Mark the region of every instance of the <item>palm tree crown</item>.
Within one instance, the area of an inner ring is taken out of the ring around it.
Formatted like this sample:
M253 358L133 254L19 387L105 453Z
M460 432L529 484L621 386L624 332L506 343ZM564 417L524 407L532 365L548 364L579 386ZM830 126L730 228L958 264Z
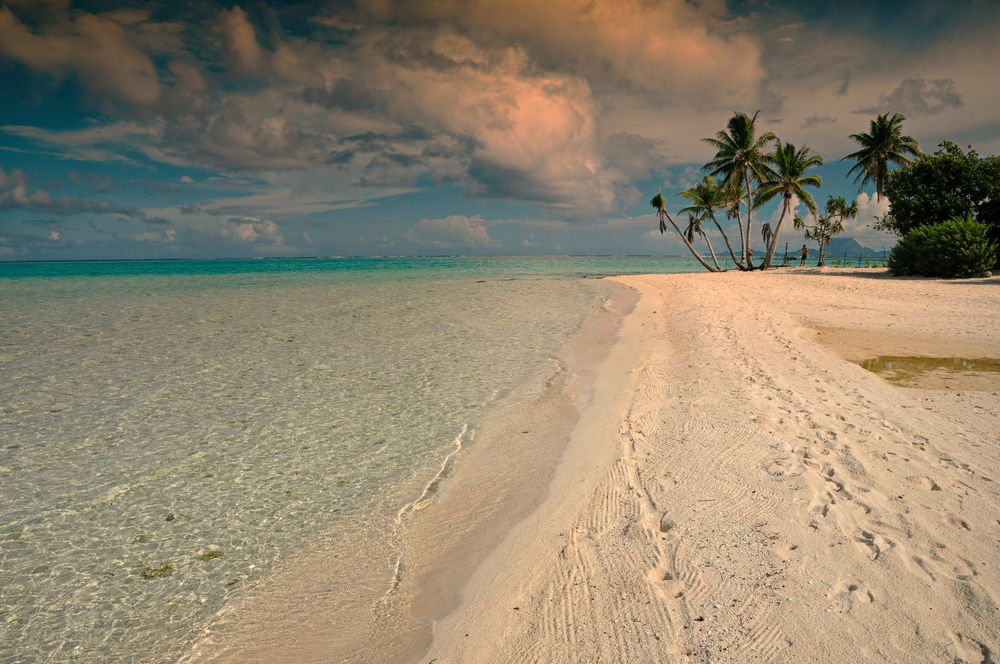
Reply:
M805 175L808 169L823 164L822 158L812 153L808 146L797 149L792 143L783 143L779 139L774 153L765 155L766 170L759 185L754 203L758 207L778 196L782 195L781 214L774 229L768 223L762 226L766 251L763 263L764 268L770 267L780 234L782 224L789 211L793 197L798 197L806 206L810 213L816 215L816 203L811 194L804 189L808 186L817 187L822 186L822 178L817 175Z
M742 112L736 114L729 120L726 131L720 131L713 137L702 139L716 148L716 156L704 166L712 176L723 175L724 183L730 184L733 179L743 178L747 170L758 180L762 174L763 158L763 150L769 142L777 140L773 132L766 132L757 137L756 121L760 111L757 111L752 117Z
M822 186L822 176L805 174L806 170L823 164L823 159L804 146L798 150L792 143L782 143L779 139L774 153L765 155L764 159L768 166L756 194L755 203L758 207L768 202L780 194L786 202L796 195L812 214L816 214L816 203L811 194L803 188L807 186L818 187Z
M756 120L760 112L759 109L752 117L742 112L733 115L727 125L727 130L718 132L715 137L702 139L717 149L713 159L704 166L710 175L723 175L723 184L729 186L740 184L745 187L746 216L745 227L738 205L734 211L740 227L741 245L741 263L753 270L751 240L752 215L754 192L752 180L759 182L766 167L763 161L764 148L770 142L777 139L771 131L757 136Z
M690 205L680 209L680 213L693 213L704 219L715 212L715 210L725 208L728 204L728 192L716 182L713 176L705 176L703 180L693 187L679 194L688 200Z
M869 133L850 134L850 138L860 145L861 149L843 158L855 160L855 164L848 173L856 175L855 182L860 181L860 188L871 182L875 183L877 200L881 199L889 163L905 164L910 162L908 155L917 157L920 153L919 143L912 136L902 135L902 124L905 118L900 113L883 113L871 121Z

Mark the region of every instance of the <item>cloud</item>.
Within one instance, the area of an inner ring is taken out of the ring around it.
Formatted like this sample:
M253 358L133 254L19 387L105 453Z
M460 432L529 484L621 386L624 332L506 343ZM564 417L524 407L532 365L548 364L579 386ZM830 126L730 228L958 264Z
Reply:
M240 73L255 73L259 71L262 61L262 51L257 42L255 31L242 7L236 6L229 10L223 10L220 19L221 27L225 42L232 65Z
M638 200L634 180L661 178L681 189L701 179L697 168L711 153L700 139L723 127L732 111L764 109L762 123L792 141L798 128L819 153L846 154L847 119L865 99L907 113L907 131L923 137L995 126L996 92L980 84L991 73L981 54L993 42L994 22L907 50L862 30L838 30L828 21L803 21L794 8L776 9L765 17L721 1L561 0L539 3L528 0L358 0L304 21L300 10L272 2L252 8L162 3L154 12L126 7L107 12L86 11L63 2L12 1L0 15L0 58L58 79L75 76L103 113L68 131L19 125L3 127L11 144L0 148L16 155L30 147L67 159L143 164L150 160L183 168L197 178L198 186L183 188L190 195L217 187L243 195L222 195L155 215L179 224L181 217L217 237L221 225L232 243L269 241L264 219L293 239L292 222L320 226L334 211L372 206L389 197L442 185L470 196L523 202L547 208L527 212L553 223L583 226L620 215ZM56 198L41 189L23 191L18 205L85 210L96 202ZM179 190L177 174L169 176L173 192ZM962 105L962 114L941 112Z
M606 103L627 95L661 101L679 98L699 106L726 106L763 93L760 49L748 32L712 4L595 1L582 8L573 0L540 4L521 0L500 10L487 1L429 3L423 2L361 2L358 9L316 19L310 24L339 31L332 43L255 27L240 6L218 12L215 24L222 51L186 51L176 24L150 22L148 12L126 9L100 14L65 10L61 20L21 22L7 9L7 32L29 45L6 51L32 68L58 75L75 71L93 93L155 112L153 121L120 120L62 135L21 127L9 131L60 148L67 157L89 150L95 156L135 151L163 163L254 171L337 167L337 178L362 188L412 184L423 178L462 184L469 195L539 203L571 215L607 213L635 200L629 181L662 157L657 139L634 132L613 132L605 139L599 127ZM75 57L90 38L103 44L99 58ZM369 134L385 138L361 143L354 138ZM54 45L61 57L40 57ZM646 142L646 154L628 147ZM157 71L155 54L165 57Z
M824 116L812 115L803 120L800 126L803 129L823 124L828 124L837 122L836 118L829 116Z
M177 229L169 228L162 231L148 231L134 235L132 239L138 242L162 242L171 243L177 241Z
M949 78L926 80L922 78L907 78L889 94L882 94L878 104L857 109L856 113L868 113L899 112L909 116L918 116L935 114L947 109L960 108L963 104L962 96L957 91L955 81Z
M134 147L154 142L163 134L163 122L140 123L133 121L119 121L71 130L49 130L38 127L19 125L0 125L0 131L15 136L31 139L55 149L57 154L63 158L84 161L115 161L134 163L134 161L120 152L121 147L126 146Z
M498 242L489 235L485 220L480 216L453 215L445 218L420 220L411 236L415 241L443 246L453 246L457 245L473 248L488 248L500 246Z
M6 172L0 167L0 208L17 208L63 216L70 216L84 214L119 215L147 221L145 214L133 206L118 205L107 201L96 201L75 197L54 197L47 190L40 188L31 189L29 178L19 168ZM98 176L99 191L105 184L110 188L110 179L105 182L104 178Z
M638 134L626 132L620 132L609 136L602 141L601 150L608 160L622 171L627 178L646 178L653 169L660 168L669 158L667 145L663 140L648 138Z
M499 5L491 0L442 0L432 3L419 0L366 0L360 3L365 18L421 25L443 26L488 49L518 43L530 60L549 72L562 72L587 79L595 90L639 93L662 100L684 93L693 102L730 104L755 91L764 78L760 46L712 3L663 2L651 3L638 0L595 0L585 3L574 0L553 0L541 3L530 0L513 0Z
M875 222L889 211L889 201L885 197L878 201L874 194L870 195L865 192L857 194L858 214L854 219L845 219L843 223L844 229L843 236L853 238L863 245L874 247L888 247L895 244L896 238L890 234L874 229ZM818 208L822 211L824 202L817 200ZM806 214L803 207L798 213Z
M874 230L873 226L877 220L889 212L890 206L888 199L884 197L877 199L874 194L870 195L865 192L857 194L858 214L854 219L845 221L845 234L853 236L860 240L878 241L893 243L892 235L883 232Z
M19 20L10 9L0 6L0 54L58 78L75 73L87 87L98 95L106 95L122 103L138 106L147 106L156 102L160 95L160 84L156 68L151 58L133 43L130 27L106 16L84 13L74 14L67 20L48 25L40 32L35 32Z
M835 92L836 95L841 97L845 96L848 92L850 86L851 80L851 75L850 70L845 70L841 83L836 89Z
M227 221L227 225L222 228L221 235L233 237L248 243L259 243L281 248L284 244L284 238L278 226L274 221L250 216L230 217Z

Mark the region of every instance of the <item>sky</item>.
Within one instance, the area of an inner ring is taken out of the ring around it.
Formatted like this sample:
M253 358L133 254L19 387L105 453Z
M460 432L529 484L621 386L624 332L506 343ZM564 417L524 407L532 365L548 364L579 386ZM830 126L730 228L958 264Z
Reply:
M713 150L701 140L722 129L733 112L759 113L761 128L822 155L820 205L830 194L858 198L860 212L845 233L878 250L895 240L871 227L888 206L848 178L849 133L864 132L877 112L903 113L905 130L930 152L945 137L987 155L1000 152L1000 1L781 2L774 0L370 0L350 2L277 2L0 0L0 260L447 254L683 254L679 239L658 233L649 199L662 188L673 211L682 205L677 194L700 179ZM778 217L773 205L758 213L762 220ZM789 227L782 239L801 240Z

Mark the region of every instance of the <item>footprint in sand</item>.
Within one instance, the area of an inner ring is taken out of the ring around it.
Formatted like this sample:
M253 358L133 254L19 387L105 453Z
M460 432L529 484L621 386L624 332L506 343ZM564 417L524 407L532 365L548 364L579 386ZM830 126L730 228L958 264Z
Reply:
M968 531L972 530L971 526L964 520L953 514L947 514L947 522L951 525Z
M957 632L952 634L952 639L955 649L954 664L991 664L994 662L990 648L978 640Z
M932 491L942 491L941 487L934 480L929 477L922 477L921 481L925 489Z
M874 595L869 591L864 588L862 582L848 582L841 580L831 588L826 597L831 601L833 610L838 613L846 613L851 612L857 602L861 602L870 603L874 602Z
M893 542L863 529L858 531L854 541L860 545L871 560L877 560L882 553L892 548Z

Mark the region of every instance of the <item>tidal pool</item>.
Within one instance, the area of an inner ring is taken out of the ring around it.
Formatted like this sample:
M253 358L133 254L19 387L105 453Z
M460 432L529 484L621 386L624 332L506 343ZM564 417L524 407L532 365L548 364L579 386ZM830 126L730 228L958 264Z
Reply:
M987 358L931 357L921 356L879 356L857 362L865 369L879 375L888 381L906 387L921 387L933 389L959 389L986 390L1000 388L1000 359Z

